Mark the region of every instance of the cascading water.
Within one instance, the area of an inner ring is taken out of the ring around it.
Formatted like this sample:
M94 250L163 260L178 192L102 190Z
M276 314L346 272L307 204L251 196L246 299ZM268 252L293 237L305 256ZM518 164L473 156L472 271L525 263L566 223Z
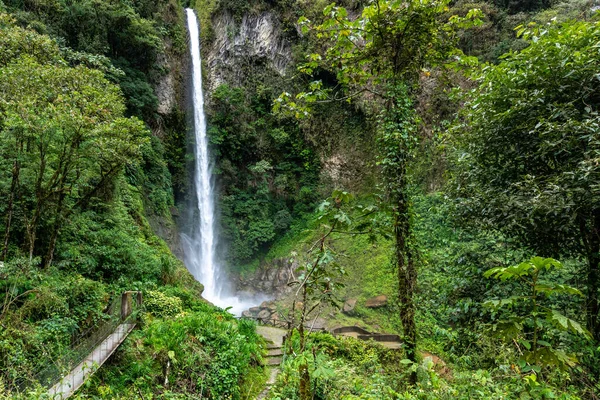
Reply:
M192 94L194 121L195 143L194 151L195 155L194 182L198 215L199 221L193 225L192 237L188 237L185 255L186 265L195 278L204 284L205 289L203 295L209 300L214 302L220 295L217 285L215 254L214 209L211 179L211 168L209 159L202 85L200 49L199 40L199 29L196 17L193 10L187 9L187 18L190 35L190 45L192 64Z
M193 219L192 227L188 234L182 234L185 264L194 277L204 285L203 297L221 307L231 307L231 312L238 315L244 310L260 302L264 298L242 298L233 296L229 293L227 279L220 274L220 270L216 255L216 248L217 236L215 232L214 203L211 164L209 157L207 131L204 109L199 32L197 17L192 9L186 9L189 34L192 65L192 93L195 141L194 149L195 163L194 169L195 207L197 214Z

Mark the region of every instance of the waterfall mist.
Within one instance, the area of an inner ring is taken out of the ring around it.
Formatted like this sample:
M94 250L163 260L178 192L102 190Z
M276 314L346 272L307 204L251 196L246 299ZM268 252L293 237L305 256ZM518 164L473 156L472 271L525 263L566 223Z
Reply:
M212 167L208 150L207 128L204 108L199 31L199 27L197 17L192 9L186 9L188 29L190 36L190 46L192 65L192 91L194 138L194 156L193 185L195 197L189 205L192 221L186 221L189 227L188 232L181 235L184 253L184 261L188 269L198 281L204 285L203 297L219 307L231 307L230 312L239 315L243 311L265 300L266 297L253 297L241 295L234 295L226 275L218 261L217 253L217 237L215 225L214 187L212 177Z

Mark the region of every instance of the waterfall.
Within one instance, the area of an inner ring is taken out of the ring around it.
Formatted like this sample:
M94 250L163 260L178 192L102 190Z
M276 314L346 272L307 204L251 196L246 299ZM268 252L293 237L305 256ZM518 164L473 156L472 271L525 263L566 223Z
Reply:
M197 17L192 9L186 9L188 28L190 36L190 46L192 65L192 93L195 141L194 146L194 175L195 203L192 207L197 213L190 213L193 217L189 234L182 234L185 265L194 277L204 285L203 297L220 307L231 307L231 312L237 314L263 300L262 298L242 298L231 295L226 277L222 273L216 255L217 236L215 230L215 212L211 164L208 151L208 143L202 84L202 77L199 32Z
M192 93L195 141L194 152L195 159L194 178L194 184L199 222L194 224L191 237L187 237L184 244L186 265L195 278L204 284L205 289L203 295L210 301L215 302L220 296L217 280L215 253L216 248L214 220L214 203L211 178L212 174L208 151L208 143L204 106L198 21L193 10L187 9L187 18L190 37L190 46L192 66Z

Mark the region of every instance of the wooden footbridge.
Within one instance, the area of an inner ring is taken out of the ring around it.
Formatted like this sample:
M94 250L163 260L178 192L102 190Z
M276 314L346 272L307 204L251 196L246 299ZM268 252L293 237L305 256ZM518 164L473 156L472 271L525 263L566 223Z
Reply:
M51 399L56 400L67 399L77 391L89 377L103 365L136 326L137 311L142 305L142 292L127 291L115 300L108 310L109 317L99 325L95 326L94 330L87 335L83 336L67 355L38 373L35 380L47 388Z

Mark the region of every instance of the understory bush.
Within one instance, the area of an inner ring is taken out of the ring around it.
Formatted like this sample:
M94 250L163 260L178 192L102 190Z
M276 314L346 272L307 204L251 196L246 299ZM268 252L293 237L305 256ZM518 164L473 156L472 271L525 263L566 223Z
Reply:
M240 399L246 377L252 376L254 370L262 371L263 340L257 334L254 322L246 320L237 321L231 315L197 299L193 305L193 311L188 308L174 315L174 304L182 305L180 297L167 296L160 291L149 291L146 295L150 302L141 329L134 332L112 360L95 375L89 389L80 396L98 396L102 398L113 398L117 393L126 398L159 395L163 398L186 398L197 396L210 399Z

